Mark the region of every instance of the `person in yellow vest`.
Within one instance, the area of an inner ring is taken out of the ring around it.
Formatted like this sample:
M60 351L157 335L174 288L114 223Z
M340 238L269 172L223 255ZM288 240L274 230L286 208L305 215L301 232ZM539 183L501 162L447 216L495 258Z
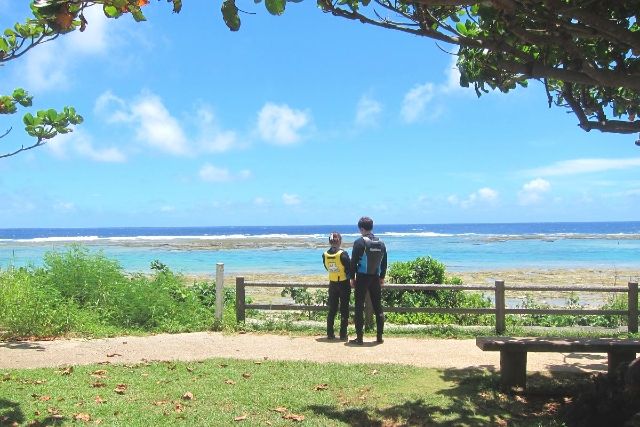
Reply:
M341 319L339 337L341 341L348 341L347 331L349 314L349 304L351 292L350 281L351 276L350 269L350 259L347 251L341 250L342 238L341 233L335 232L331 232L329 238L330 248L322 254L323 263L325 268L328 272L329 280L328 304L329 308L327 319L327 339L335 339L334 324L336 315L339 307Z

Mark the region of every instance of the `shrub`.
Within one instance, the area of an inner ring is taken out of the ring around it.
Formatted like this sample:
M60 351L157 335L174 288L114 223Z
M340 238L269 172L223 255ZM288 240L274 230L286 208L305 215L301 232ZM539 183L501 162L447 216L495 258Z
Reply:
M491 302L480 294L472 294L454 290L387 290L382 293L383 306L425 307L468 308L472 307L477 308L488 307ZM444 264L430 257L419 257L412 261L392 263L387 274L390 282L400 284L435 284L462 285L462 280L457 277L447 277ZM411 313L387 313L387 317L390 322L427 324L432 323L487 324L491 323L490 316L446 314Z

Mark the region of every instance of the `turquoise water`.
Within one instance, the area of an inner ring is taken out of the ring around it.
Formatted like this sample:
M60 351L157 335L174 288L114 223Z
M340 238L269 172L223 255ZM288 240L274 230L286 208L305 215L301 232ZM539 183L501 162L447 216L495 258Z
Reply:
M320 256L325 248L326 235L334 229L343 233L346 250L357 236L353 226L335 226L152 228L58 229L0 229L0 267L34 265L40 265L45 252L51 250L64 250L71 243L85 244L92 250L102 250L106 255L119 261L125 270L133 272L148 272L151 261L160 260L173 270L188 274L215 274L216 263L224 263L226 272L233 274L272 272L299 274L324 274ZM387 225L376 227L376 232L387 244L390 262L412 260L419 256L432 256L445 264L448 271L474 271L513 268L577 268L640 269L640 222L619 223L470 224L418 225ZM229 249L222 248L231 240L246 243Z

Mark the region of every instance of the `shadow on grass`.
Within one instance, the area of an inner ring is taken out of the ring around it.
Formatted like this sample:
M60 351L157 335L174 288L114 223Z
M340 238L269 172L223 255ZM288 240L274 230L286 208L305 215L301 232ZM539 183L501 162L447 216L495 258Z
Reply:
M551 373L546 375L534 374L529 376L529 389L511 395L499 391L499 374L489 369L479 368L461 369L448 369L441 371L440 377L453 386L436 391L433 396L416 397L387 406L370 407L364 401L362 407L348 407L344 408L326 405L311 405L309 410L333 420L355 427L371 426L376 427L388 426L407 427L432 426L458 426L483 427L489 425L561 425L557 418L561 409L583 381L588 381L588 375L565 372Z
M19 404L15 402L8 400L0 398L0 426L19 424L23 423L25 421L24 416Z

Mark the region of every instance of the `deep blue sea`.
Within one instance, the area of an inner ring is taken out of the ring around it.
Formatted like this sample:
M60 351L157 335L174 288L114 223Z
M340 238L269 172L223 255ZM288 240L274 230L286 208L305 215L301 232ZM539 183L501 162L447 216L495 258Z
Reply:
M216 262L225 263L225 271L235 274L265 272L276 272L302 274L324 274L320 258L329 232L338 231L343 234L344 248L350 250L350 243L359 235L355 225L315 225L311 226L238 226L157 228L153 227L83 228L64 229L58 228L0 229L0 269L10 266L41 265L44 253L53 250L63 251L70 244L86 245L91 251L100 250L120 263L125 270L133 272L148 272L151 261L160 260L173 270L187 274L215 274ZM422 224L376 225L374 231L387 245L390 262L411 260L419 256L430 256L444 263L450 272L515 268L603 268L640 269L640 221L630 222L474 224ZM245 240L251 244L230 248L219 242Z

